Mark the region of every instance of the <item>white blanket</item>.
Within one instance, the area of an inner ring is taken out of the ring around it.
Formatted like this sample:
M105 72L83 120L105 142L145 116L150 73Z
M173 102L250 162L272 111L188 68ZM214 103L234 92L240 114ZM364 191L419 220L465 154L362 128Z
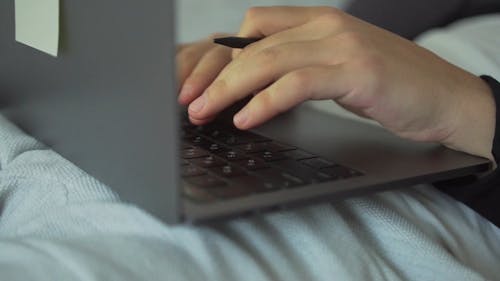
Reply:
M281 280L500 280L500 230L463 205L427 186L421 186L289 211L231 221L210 227L196 227L183 225L171 227L163 224L135 206L124 204L107 188L58 155L23 133L0 116L0 280Z

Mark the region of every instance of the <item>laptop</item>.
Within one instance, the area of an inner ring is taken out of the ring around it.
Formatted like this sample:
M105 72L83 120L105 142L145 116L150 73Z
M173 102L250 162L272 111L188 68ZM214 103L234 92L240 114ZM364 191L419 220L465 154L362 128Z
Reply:
M401 139L380 128L330 115L303 105L252 131L242 132L231 126L231 109L212 124L198 128L188 123L176 100L178 87L175 80L175 13L173 1L87 0L83 1L63 1L61 7L61 41L59 57L55 58L15 41L14 1L0 1L0 109L2 114L85 171L109 186L125 201L139 206L168 223L191 222L204 222L342 199L395 188L401 188L484 172L491 168L488 160L448 149L436 144L417 143Z

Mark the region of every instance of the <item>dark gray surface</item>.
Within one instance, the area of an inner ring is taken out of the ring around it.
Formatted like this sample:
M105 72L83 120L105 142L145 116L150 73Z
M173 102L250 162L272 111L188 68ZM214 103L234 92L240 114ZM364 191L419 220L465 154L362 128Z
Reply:
M135 203L168 222L174 222L179 218L178 211L176 149L176 130L177 120L173 75L174 20L173 1L137 1L129 0L89 1L66 0L61 3L62 48L59 58L54 58L14 41L14 1L0 1L0 102L3 114L70 160L114 189L124 200Z

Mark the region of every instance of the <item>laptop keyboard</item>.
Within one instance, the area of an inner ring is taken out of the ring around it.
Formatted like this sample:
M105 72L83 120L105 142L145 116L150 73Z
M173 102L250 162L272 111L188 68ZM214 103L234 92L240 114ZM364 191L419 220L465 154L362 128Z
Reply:
M185 183L183 190L184 196L194 201L208 203L217 200L227 200L256 194L300 187L311 184L345 179L362 175L362 173L296 147L279 142L248 131L240 131L235 128L218 124L212 124L205 126L195 126L184 120L182 125L181 162L181 170L182 178Z

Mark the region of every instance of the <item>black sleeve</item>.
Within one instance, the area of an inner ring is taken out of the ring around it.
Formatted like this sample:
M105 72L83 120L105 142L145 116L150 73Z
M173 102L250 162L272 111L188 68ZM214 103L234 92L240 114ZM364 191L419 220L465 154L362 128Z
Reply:
M494 172L483 178L479 178L472 176L462 178L435 184L437 188L465 204L500 228L500 166ZM500 164L500 83L494 79L488 76L480 77L491 87L496 104L496 123L495 134L492 151L497 163Z
M496 104L496 128L492 151L498 165L500 162L500 83L491 77L489 76L481 76L482 79L489 85L492 90L493 94Z
M346 10L350 14L409 39L413 39L423 32L432 28L444 26L449 24L459 19L478 15L496 13L500 12L500 1L496 0L416 0L353 0Z

